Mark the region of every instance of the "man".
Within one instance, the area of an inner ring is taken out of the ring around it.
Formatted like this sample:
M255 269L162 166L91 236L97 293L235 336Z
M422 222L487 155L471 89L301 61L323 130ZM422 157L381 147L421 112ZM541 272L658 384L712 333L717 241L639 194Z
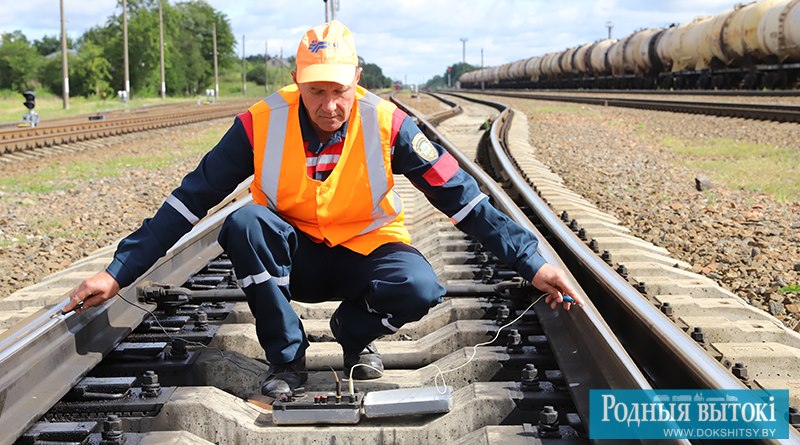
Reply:
M67 311L83 301L84 309L101 304L140 276L208 211L250 175L255 175L250 188L255 202L231 214L220 229L219 242L229 255L256 321L257 336L271 366L261 391L274 399L288 394L306 381L305 352L309 345L300 320L289 304L291 299L307 302L343 299L330 321L331 330L343 349L346 374L355 365L353 376L359 379L379 378L384 368L373 341L423 317L446 293L425 258L409 244L401 199L394 190L393 174L403 174L461 229L477 239L548 295L552 308L563 302L562 295L574 295L561 270L547 264L537 252L537 238L491 206L476 184L440 146L430 143L405 113L357 85L361 74L352 34L341 22L333 21L309 30L300 43L292 76L295 83L260 101L236 118L232 127L170 196L154 216L121 242L107 270L84 280L70 295Z

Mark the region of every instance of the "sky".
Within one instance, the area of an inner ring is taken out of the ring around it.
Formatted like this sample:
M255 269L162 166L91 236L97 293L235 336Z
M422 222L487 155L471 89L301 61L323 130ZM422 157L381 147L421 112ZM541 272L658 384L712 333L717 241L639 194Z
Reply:
M337 0L340 6L335 16L352 30L358 52L368 63L376 63L388 77L408 83L422 83L437 74L443 74L448 66L461 61L480 67L482 49L484 66L493 66L602 39L608 35L607 23L613 23L612 37L621 38L641 28L665 27L672 23L685 23L699 16L718 14L733 7L736 0L639 0L573 0L566 2L535 0L417 0L391 1ZM264 54L266 44L269 54L278 55L282 49L284 56L292 55L306 30L325 21L325 8L322 0L206 0L210 5L227 16L237 40L237 53L241 54L243 35L246 55ZM60 8L57 0L8 1L0 9L0 33L20 30L31 40L60 33ZM121 12L116 0L64 0L68 36L78 38L87 28L104 24L109 16Z

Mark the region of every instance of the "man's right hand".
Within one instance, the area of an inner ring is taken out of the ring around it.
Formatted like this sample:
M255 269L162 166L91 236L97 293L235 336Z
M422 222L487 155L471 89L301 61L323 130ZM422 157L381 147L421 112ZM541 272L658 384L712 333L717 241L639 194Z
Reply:
M108 272L104 271L83 280L78 286L69 293L70 300L62 309L63 312L67 312L77 307L83 301L83 307L75 310L79 313L84 309L91 307L97 306L119 293L120 287L118 283Z

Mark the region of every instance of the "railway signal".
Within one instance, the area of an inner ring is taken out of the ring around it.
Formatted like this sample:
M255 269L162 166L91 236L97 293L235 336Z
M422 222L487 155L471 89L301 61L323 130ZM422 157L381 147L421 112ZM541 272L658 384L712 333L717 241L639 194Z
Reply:
M34 127L38 124L39 120L39 116L34 110L36 103L36 96L35 92L31 91L26 91L22 93L25 99L23 104L29 111L25 114L21 116L23 121L19 126L27 126Z

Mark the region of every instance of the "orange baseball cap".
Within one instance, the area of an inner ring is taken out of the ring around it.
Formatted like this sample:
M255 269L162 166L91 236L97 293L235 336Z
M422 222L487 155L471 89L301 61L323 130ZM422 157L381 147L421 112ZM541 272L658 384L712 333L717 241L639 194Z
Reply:
M296 59L297 73L296 79L298 83L302 83L322 81L334 82L344 85L348 85L353 82L358 64L358 58L352 33L346 26L337 20L309 29L301 41L297 51Z

